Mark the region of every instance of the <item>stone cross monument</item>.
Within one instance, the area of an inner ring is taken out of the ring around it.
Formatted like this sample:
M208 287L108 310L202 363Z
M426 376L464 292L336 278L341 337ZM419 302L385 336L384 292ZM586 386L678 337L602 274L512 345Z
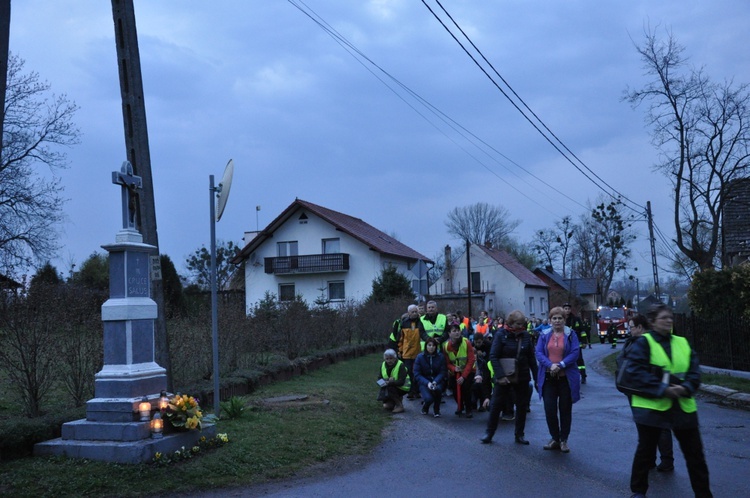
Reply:
M122 166L120 171L112 172L112 183L122 185L122 208L123 230L130 231L137 231L136 218L138 199L138 190L142 188L142 178L134 175L133 168L129 161L125 161Z
M143 238L136 228L136 197L142 184L140 177L133 175L132 165L126 161L119 172L112 172L112 182L122 187L122 228L116 235L114 244L101 246L109 252L109 279L110 297L102 306L104 362L102 370L95 375L95 397L87 402L86 418L64 424L61 438L37 444L33 452L38 455L56 455L124 463L137 463L150 461L157 451L162 453L194 445L200 436L215 434L215 427L210 426L201 431L178 433L157 439L151 439L150 422L141 420L137 407L144 397L151 402L153 412L157 411L160 392L166 389L166 371L155 362L154 323L157 316L157 305L150 297L150 256L157 251L156 247L143 243Z

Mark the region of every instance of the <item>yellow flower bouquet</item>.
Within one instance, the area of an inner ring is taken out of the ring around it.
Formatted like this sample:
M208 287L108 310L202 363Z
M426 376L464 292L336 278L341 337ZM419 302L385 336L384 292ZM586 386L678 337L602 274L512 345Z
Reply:
M197 401L194 397L186 395L177 395L170 400L165 412L165 416L172 426L179 429L190 430L199 430L202 428L201 421L203 414Z

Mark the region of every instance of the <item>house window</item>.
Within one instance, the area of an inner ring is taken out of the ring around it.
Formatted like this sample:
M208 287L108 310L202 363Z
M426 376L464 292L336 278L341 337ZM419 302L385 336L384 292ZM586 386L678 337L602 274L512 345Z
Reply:
M534 314L535 312L535 306L534 297L529 297L529 312L530 314Z
M277 257L298 256L298 241L286 241L284 242L277 242Z
M322 239L322 250L323 254L335 254L340 253L340 238L335 238L333 239Z
M472 272L471 275L471 291L474 292L481 292L481 285L480 272Z
M345 298L345 285L343 281L332 281L328 283L328 297L329 301L343 301Z
M541 316L545 316L547 311L546 299L542 297L541 299L540 297L540 312Z
M289 284L279 284L279 301L291 301L295 299L295 286L294 282Z

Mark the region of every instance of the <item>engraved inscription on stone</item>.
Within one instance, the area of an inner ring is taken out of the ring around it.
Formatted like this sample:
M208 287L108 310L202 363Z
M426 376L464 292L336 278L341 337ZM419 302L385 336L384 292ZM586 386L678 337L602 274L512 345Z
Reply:
M133 297L148 297L149 291L149 279L144 276L132 276L128 278L127 284L128 292L128 296Z

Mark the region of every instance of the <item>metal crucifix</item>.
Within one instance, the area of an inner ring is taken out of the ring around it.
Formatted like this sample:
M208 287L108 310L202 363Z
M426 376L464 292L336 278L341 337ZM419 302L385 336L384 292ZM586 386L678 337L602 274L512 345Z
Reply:
M130 229L137 230L136 223L136 218L138 203L138 190L142 188L142 177L134 175L133 167L129 161L124 161L119 172L112 172L112 183L121 185L122 189L122 213L123 229Z

